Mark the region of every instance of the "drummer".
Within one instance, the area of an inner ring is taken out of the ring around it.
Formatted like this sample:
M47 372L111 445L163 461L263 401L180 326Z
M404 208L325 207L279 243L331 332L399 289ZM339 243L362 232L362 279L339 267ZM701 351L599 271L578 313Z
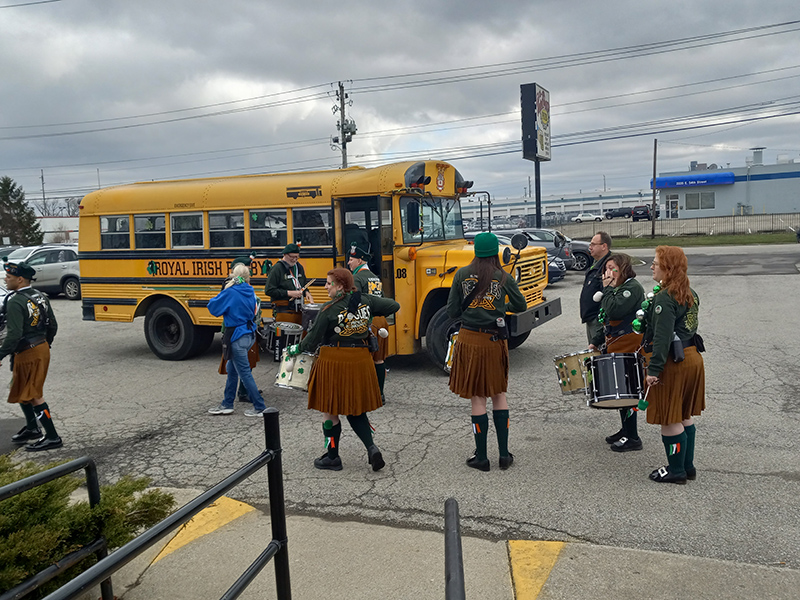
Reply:
M303 266L299 263L300 253L299 244L289 243L284 247L282 258L270 269L265 288L265 292L274 304L273 313L276 322L290 322L302 325L302 307L304 295L311 294L302 288L306 285L306 276Z
M642 343L642 334L634 331L632 324L644 299L644 291L641 284L637 281L630 255L615 252L607 257L602 277L603 291L598 293L600 305L599 318L603 325L602 329L595 333L589 348L607 353L633 353L639 350ZM638 434L637 421L637 412L630 408L620 408L621 428L617 433L606 437L606 442L611 444L611 450L617 452L641 450L643 446Z
M336 268L328 272L325 286L331 300L323 306L308 335L299 344L288 347L287 354L291 356L304 352L315 352L319 346L319 354L310 374L308 388L308 408L324 413L323 431L326 441L327 452L313 462L317 469L340 471L342 466L339 450L341 427L339 415L345 414L349 423L367 449L369 463L376 472L386 465L380 450L374 443L367 413L381 406L380 389L367 343L370 323L374 315L387 316L396 313L401 306L393 300L359 292L354 286L353 276L348 269Z
M371 258L371 253L353 243L350 250L348 265L353 274L355 287L360 293L383 297L382 284L380 278L369 270L367 263ZM388 353L388 337L383 337L378 334L380 329L388 330L388 322L384 316L375 316L372 321L371 330L378 342L378 350L372 354L381 393L382 401L385 400L384 387L386 370L384 361Z

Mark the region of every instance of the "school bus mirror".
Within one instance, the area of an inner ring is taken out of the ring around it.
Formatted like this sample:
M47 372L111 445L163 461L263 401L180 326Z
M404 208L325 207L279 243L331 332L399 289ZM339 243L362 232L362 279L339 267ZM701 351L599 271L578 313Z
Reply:
M510 248L506 246L503 251L502 256L502 258L503 264L509 264L511 260L511 252Z
M528 239L523 233L519 233L512 236L511 241L511 245L517 250L521 250L528 246Z
M415 201L409 201L405 207L406 213L406 232L413 235L420 233L420 204Z

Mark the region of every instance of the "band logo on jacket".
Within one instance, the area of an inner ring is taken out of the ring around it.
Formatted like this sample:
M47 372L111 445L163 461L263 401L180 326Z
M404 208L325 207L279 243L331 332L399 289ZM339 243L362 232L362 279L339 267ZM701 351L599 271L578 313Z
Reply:
M382 290L382 282L379 280L368 280L367 285L367 289L368 289L367 293L374 296L383 297Z
M44 298L38 292L34 292L29 295L27 294L23 294L26 299L26 307L27 307L30 326L39 329L43 329L47 326L46 319L47 313Z
M480 308L490 310L494 309L495 301L501 297L501 287L500 282L496 280L492 280L486 294L482 297L473 299L468 308ZM478 282L476 277L468 276L462 283L462 293L465 298L471 294Z
M369 327L371 313L367 304L360 304L357 309L356 313L351 313L345 308L337 314L338 323L333 332L340 336L346 337L367 332Z

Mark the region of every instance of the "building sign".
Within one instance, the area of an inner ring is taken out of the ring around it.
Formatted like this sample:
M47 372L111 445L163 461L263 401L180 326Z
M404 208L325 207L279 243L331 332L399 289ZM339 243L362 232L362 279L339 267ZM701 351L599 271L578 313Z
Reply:
M694 173L685 175L658 177L656 179L656 189L702 186L713 185L727 185L734 184L735 176L733 172L721 172L720 171L698 174ZM652 178L650 182L652 190Z
M550 109L550 98L549 91L536 84L522 84L521 89L521 112L523 140L523 158L527 160L551 160L551 132Z

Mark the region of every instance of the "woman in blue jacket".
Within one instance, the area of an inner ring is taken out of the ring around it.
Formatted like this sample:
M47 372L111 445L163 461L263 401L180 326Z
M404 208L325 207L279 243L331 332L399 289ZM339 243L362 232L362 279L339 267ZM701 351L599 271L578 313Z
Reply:
M250 269L242 264L238 264L233 268L231 280L219 294L208 302L208 311L215 316L222 316L225 329L223 340L223 351L226 359L227 379L222 404L207 411L215 415L228 415L234 412L234 403L238 383L240 378L254 407L245 411L245 416L260 417L266 408L262 397L253 378L248 358L248 352L255 342L257 322L260 312L260 301L250 283Z

